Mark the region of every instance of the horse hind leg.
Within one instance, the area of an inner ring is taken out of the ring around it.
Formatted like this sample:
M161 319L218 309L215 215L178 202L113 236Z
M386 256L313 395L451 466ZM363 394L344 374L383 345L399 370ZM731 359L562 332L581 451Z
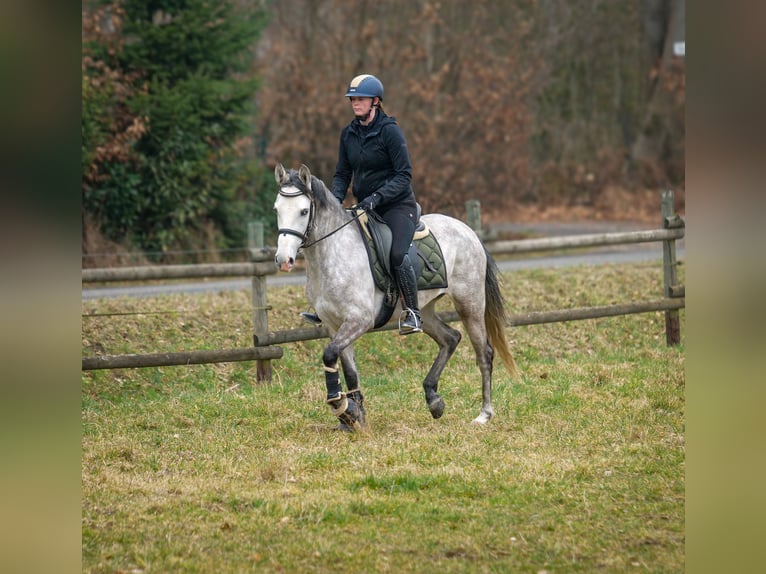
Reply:
M436 342L439 348L438 353L430 369L423 382L426 403L434 419L440 418L443 414L445 407L444 399L438 394L438 384L443 370L459 344L462 337L461 333L437 317L434 311L434 306L431 304L422 310L424 332Z
M482 380L482 403L480 413L471 423L475 425L483 425L489 422L494 413L491 400L492 390L492 378L493 370L494 350L489 342L483 319L478 319L470 317L463 317L461 315L476 355L477 364L479 368Z
M482 404L479 416L472 420L472 424L479 425L484 425L493 417L494 413L491 401L492 385L492 378L494 351L491 346L487 343L484 350L483 358L478 360L479 367L482 378ZM477 357L479 357L479 351L477 351Z

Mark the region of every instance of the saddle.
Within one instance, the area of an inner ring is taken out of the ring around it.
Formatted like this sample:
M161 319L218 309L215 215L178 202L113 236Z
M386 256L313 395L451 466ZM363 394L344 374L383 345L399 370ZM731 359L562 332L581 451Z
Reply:
M390 265L390 251L392 240L392 233L383 219L374 212L364 212L357 219L357 223L364 238L370 266L376 286L385 294L383 304L376 318L374 328L378 328L388 322L398 302L398 290ZM418 290L447 288L447 278L446 267L440 245L426 224L420 219L421 209L418 203L418 217L414 237L408 253L416 274Z

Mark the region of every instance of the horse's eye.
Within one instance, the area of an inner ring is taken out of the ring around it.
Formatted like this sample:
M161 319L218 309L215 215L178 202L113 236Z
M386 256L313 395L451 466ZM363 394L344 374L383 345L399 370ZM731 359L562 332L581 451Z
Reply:
M301 216L305 216L309 214L309 209L306 208L301 211Z

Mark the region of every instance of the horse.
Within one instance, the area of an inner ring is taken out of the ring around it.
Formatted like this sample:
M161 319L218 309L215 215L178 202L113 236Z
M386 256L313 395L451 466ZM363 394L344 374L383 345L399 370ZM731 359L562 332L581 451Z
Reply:
M352 224L359 214L342 206L319 178L312 174L306 165L287 171L281 163L276 165L274 175L279 189L274 206L278 227L278 239L274 262L280 271L288 272L293 270L299 250L303 250L307 275L306 297L331 335L322 355L327 391L327 403L333 415L339 419L338 429L357 432L365 426L366 416L354 351L354 342L374 327L375 317L383 304L384 294L375 284L362 234L358 226ZM443 214L433 213L421 217L441 246L447 273L446 288L417 290L423 331L438 344L438 353L422 384L428 409L435 420L441 417L445 409L444 399L437 392L441 374L462 338L461 332L443 321L435 312L435 302L445 295L449 296L473 346L482 381L481 411L471 424L486 425L494 415L491 398L494 355L498 353L511 377L518 377L518 369L505 334L507 319L504 300L499 288L496 264L474 231L461 221ZM343 393L339 378L338 360L342 369L347 391Z

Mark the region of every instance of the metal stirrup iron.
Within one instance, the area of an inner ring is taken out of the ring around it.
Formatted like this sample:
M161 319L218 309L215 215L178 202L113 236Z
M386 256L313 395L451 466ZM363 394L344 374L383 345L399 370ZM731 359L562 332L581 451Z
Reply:
M422 321L414 310L407 308L400 313L399 320L399 334L404 335L422 332ZM405 320L401 320L403 316Z

